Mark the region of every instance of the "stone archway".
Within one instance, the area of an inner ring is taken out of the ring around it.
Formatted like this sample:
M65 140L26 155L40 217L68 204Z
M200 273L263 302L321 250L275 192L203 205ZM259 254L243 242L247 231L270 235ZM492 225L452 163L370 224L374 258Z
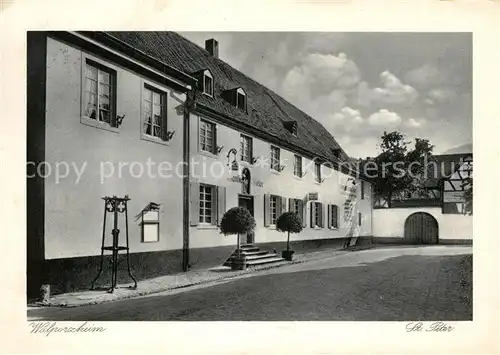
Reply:
M407 243L414 244L437 244L439 237L439 228L437 220L429 213L421 212L411 214L405 221L404 234L404 238Z

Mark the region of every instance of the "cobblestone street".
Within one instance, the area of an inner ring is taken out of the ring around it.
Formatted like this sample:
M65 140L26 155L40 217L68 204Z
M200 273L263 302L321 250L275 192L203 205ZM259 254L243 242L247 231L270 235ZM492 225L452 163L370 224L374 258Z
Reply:
M298 320L347 321L460 320L472 320L472 287L471 248L462 246L420 247L383 248L348 253L300 264L291 265L241 276L235 279L164 292L139 298L67 309L51 307L30 309L27 316L31 320L69 320L74 321L127 320L169 321L173 320L212 321L246 320L255 321L289 321Z

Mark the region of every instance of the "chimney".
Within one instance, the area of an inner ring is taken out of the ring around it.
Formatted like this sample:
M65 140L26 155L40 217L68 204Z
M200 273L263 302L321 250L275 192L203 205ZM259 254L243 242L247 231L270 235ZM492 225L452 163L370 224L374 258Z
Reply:
M205 41L205 48L212 56L217 58L219 57L218 48L218 44L217 40L213 39L209 39Z

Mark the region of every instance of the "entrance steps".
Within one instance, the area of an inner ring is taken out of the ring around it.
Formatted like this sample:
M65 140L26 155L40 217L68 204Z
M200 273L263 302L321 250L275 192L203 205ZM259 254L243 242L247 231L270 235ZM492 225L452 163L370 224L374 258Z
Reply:
M252 244L241 244L241 253L246 256L247 263L247 267L273 263L280 262L284 261L284 259L276 253L271 251L263 250L256 246ZM225 262L222 266L231 266L233 258L238 254L236 249Z

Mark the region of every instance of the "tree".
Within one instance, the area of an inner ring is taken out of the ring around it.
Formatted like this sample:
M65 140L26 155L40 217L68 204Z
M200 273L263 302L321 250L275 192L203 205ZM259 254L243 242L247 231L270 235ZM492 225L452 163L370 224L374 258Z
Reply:
M364 163L373 162L369 171L365 172L374 180L374 192L379 196L385 199L389 208L391 207L392 200L395 195L404 192L424 192L424 182L428 177L426 173L427 166L427 162L431 160L433 147L427 139L415 138L414 148L410 151L405 135L398 131L388 132L384 131L379 145L381 152L378 156ZM372 172L376 168L376 175Z
M300 233L303 228L302 222L296 213L292 212L285 212L279 216L276 222L276 229L281 232L288 232L287 243L287 252L291 251L290 250L290 233Z
M238 255L240 252L240 235L245 233L252 232L256 225L255 219L247 209L240 207L234 207L225 212L221 220L220 225L220 230L222 234L227 235L232 235L237 234L237 247Z

